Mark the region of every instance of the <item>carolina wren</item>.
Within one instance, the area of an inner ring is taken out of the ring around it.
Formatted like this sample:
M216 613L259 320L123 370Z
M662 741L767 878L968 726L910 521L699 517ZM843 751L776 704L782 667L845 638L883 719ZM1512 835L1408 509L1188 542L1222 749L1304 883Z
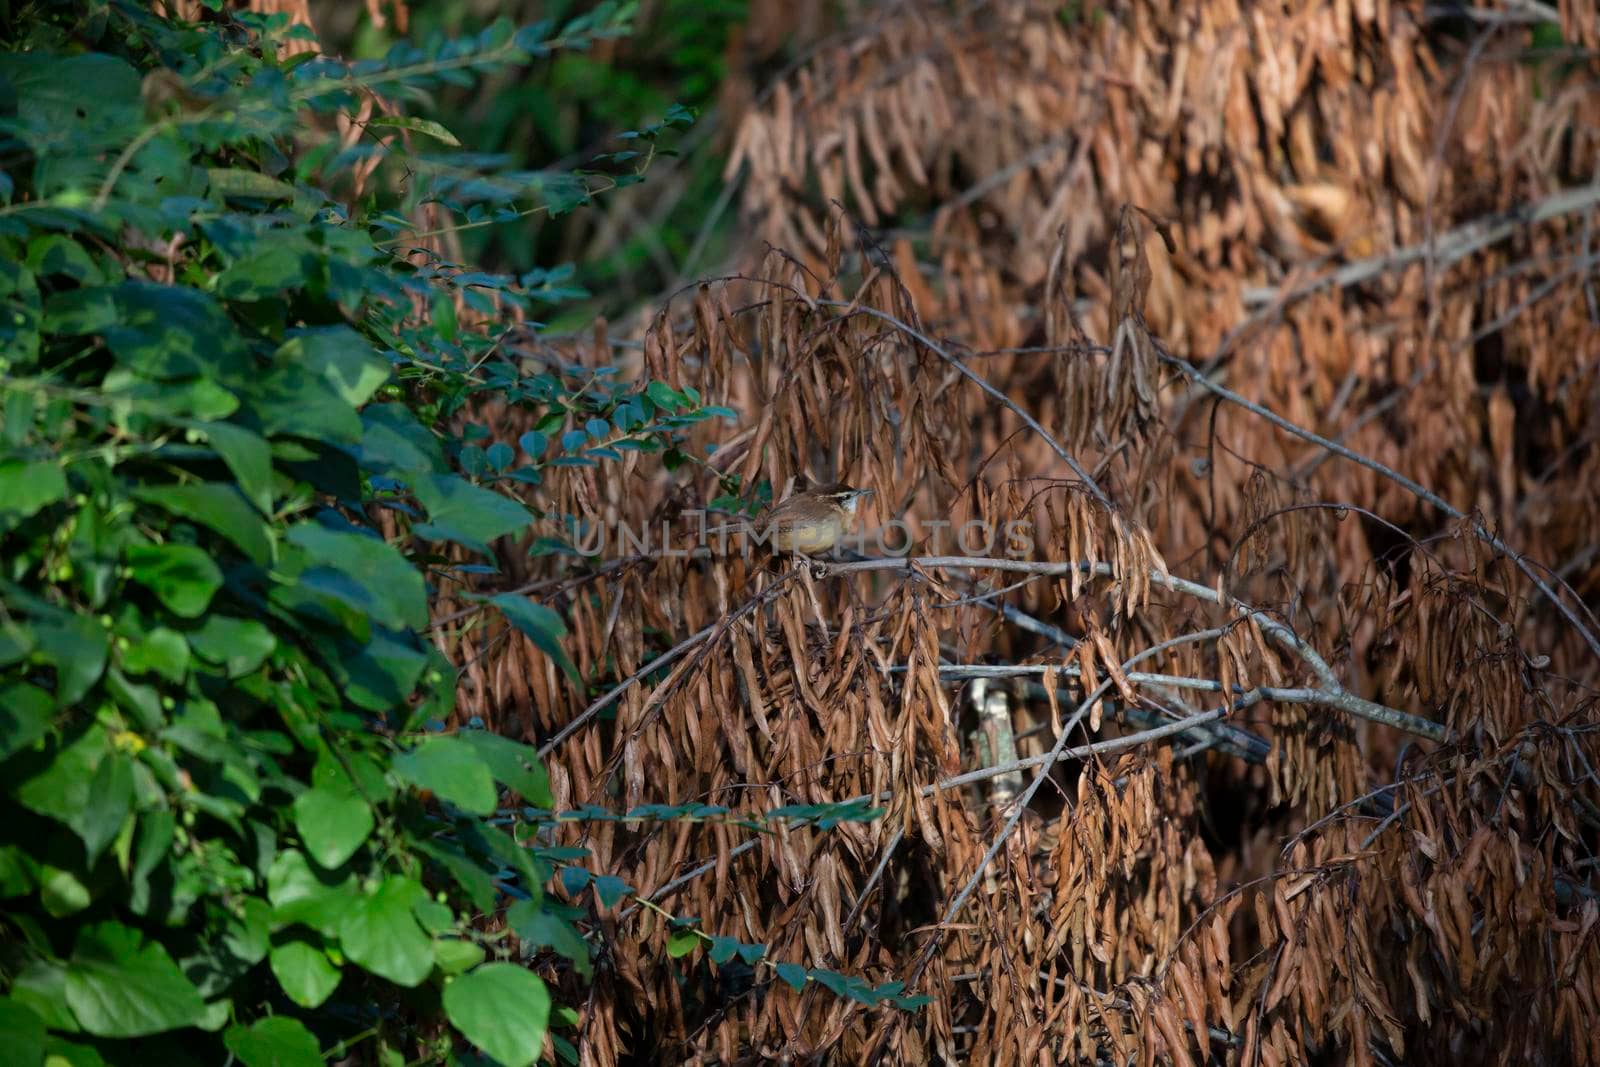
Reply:
M861 497L873 493L872 489L857 489L840 483L796 494L779 503L755 522L764 533L775 551L805 555L824 553L835 547L849 531Z

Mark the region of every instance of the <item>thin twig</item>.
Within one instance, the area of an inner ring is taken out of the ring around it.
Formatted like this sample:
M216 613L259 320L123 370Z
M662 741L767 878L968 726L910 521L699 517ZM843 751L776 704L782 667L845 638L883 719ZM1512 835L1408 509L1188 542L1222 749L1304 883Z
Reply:
M1235 711L1250 707L1266 699L1261 690L1253 690L1232 703L1192 714L1181 719L1119 737L1090 743L1045 754L1019 758L1013 761L964 773L923 788L923 796L987 780L1016 771L1049 765L1066 760L1081 760L1096 756L1112 754L1196 729L1214 723ZM1019 803L1025 802L1032 794L1025 791ZM1109 687L1104 684L1098 692L1102 693Z
M1520 228L1584 210L1600 203L1600 185L1566 189L1511 211L1481 218L1445 233L1434 242L1433 251L1435 262L1440 265L1449 265L1512 235ZM1424 259L1429 253L1428 244L1422 243L1349 263L1322 277L1297 287L1288 296L1298 299L1328 288L1346 288ZM1246 288L1241 296L1246 305L1268 304L1284 295L1275 287Z
M1052 760L1049 754L1024 758L999 766L983 768L952 777L920 788L919 795L926 797L1046 763L1082 759L1119 752L1215 722L1236 711L1259 702L1263 697L1247 694L1231 705L1210 709L1158 727L1120 737L1069 748L1063 746ZM669 881L640 899L657 902L717 868L720 858L714 858ZM860 795L841 801L840 805L887 802L893 798L893 792ZM730 849L726 858L732 859L758 847L763 838L755 837ZM619 912L619 920L625 920L639 909L632 907ZM1026 791L1019 803L1025 803L1032 793ZM1045 776L1035 779L1034 787Z
M946 910L943 920L932 932L907 980L907 988L913 988L932 959L942 938L982 879L984 872L999 852L1027 810L1033 797L1049 777L1050 768L1064 755L1068 739L1078 724L1115 683L1109 676L1080 703L1070 720L1064 726L1052 749L1038 761L1039 772L1017 800L1010 815L972 874ZM1122 663L1122 670L1126 671L1138 663L1178 644L1189 642L1187 634L1140 651ZM1172 724L1172 732L1178 732L1189 725ZM1127 738L1115 739L1127 743Z
M1041 437L1066 464L1103 506L1111 508L1111 502L1092 477L1059 441L1034 418L1006 395L968 367L932 338L893 315L860 303L820 299L812 301L818 305L844 309L852 313L868 315L894 327L935 354L1020 418L1028 427Z
M1474 534L1487 545L1510 558L1517 567L1556 607L1581 636L1596 657L1600 657L1600 642L1572 609L1554 594L1523 555L1515 551L1475 520L1468 520L1466 515L1429 489L1383 464L1334 441L1313 432L1205 377L1188 361L1172 354L1158 340L1157 350L1163 360L1178 369L1201 387L1263 418L1287 432L1379 474L1401 486L1417 497L1457 520L1468 521ZM1596 189L1594 199L1600 202L1600 189Z
M1361 717L1438 741L1448 740L1450 734L1443 726L1346 692L1321 654L1273 616L1231 598L1223 599L1216 589L1154 570L1149 573L1150 582L1233 609L1251 618L1261 630L1307 664L1323 684L1325 700L1319 702ZM827 565L827 574L883 570L911 571L912 566L978 568L1050 575L1064 575L1079 572L1112 577L1112 567L1105 563L1033 561L1001 558L940 556L875 559Z
M581 584L603 577L647 558L639 554L608 561L592 572L574 576L536 580L497 594L525 596L554 589L559 591L569 586ZM492 598L486 598L458 611L432 619L421 632L428 633L475 614L486 611L492 604Z
M868 880L858 895L842 927L843 932L848 935L862 911L875 886L882 878L893 854L903 839L904 829L896 830L892 838L884 847L878 862Z
M1436 741L1447 740L1448 732L1440 725L1355 696L1342 689L1334 691L1311 688L1256 687L1252 689L1234 686L1235 694L1259 693L1262 699L1284 703L1329 706ZM1052 669L1065 677L1077 677L1080 671L1076 666L1026 665L942 665L937 668L941 677L957 679L1035 676ZM1128 672L1125 676L1130 683L1211 692L1223 692L1222 683L1211 679L1143 672Z
M651 673L672 662L712 635L721 623L720 621L709 625L654 659L592 703L539 748L537 753L541 759L546 757L586 723L612 704L626 691Z
M1507 0L1510 10L1489 9L1474 6L1448 5L1431 5L1424 8L1424 18L1435 19L1465 18L1481 24L1504 25L1523 25L1545 23L1560 23L1560 12L1550 5L1532 0Z

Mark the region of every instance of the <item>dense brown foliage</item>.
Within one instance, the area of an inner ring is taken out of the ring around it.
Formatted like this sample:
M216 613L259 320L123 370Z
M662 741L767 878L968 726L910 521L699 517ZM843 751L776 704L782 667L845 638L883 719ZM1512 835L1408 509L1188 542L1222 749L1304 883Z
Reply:
M563 472L536 499L546 509L654 531L719 494L719 474L785 487L839 478L877 490L865 522L907 521L923 555L970 556L931 521L1034 522L1033 570L870 563L755 577L743 560L611 551L603 569L508 550L502 586L536 593L568 614L579 669L627 685L592 704L522 637L482 631L443 602L439 645L466 666L461 713L545 741L558 797L566 805L708 802L745 812L869 796L889 809L879 823L758 835L725 824L575 825L570 838L657 906L790 959L932 994L922 1012L869 1011L809 988L665 954L666 926L652 907L593 908L603 964L580 1006L583 1062L1185 1063L1600 1062L1595 687L1600 684L1600 328L1595 293L1600 17L1589 0L1561 0L1564 50L1529 54L1536 4L1504 2L1441 23L1424 4L1207 2L878 4L829 29L811 7L759 0L744 39L754 54L800 25L817 43L772 85L734 77L724 107L752 250L744 271L665 301L632 346L605 333L560 347L561 359L590 366L625 359L742 413L740 426L697 431L711 458L664 475L650 458ZM1027 665L979 682L962 665Z

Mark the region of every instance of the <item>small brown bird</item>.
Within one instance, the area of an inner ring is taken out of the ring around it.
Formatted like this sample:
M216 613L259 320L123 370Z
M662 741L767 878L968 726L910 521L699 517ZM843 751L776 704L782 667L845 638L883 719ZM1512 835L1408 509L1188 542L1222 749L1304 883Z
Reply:
M861 497L872 494L872 489L860 489L838 483L793 495L773 507L754 524L767 538L775 551L805 555L825 553L835 547L849 531Z

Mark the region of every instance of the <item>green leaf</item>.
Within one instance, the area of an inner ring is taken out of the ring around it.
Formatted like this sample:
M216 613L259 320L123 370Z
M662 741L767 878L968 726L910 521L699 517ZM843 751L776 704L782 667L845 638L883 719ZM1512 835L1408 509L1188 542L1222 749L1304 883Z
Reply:
M51 1035L47 1040L47 1067L107 1067L107 1062L93 1046L68 1040Z
M354 408L362 406L390 376L391 366L362 336L347 325L291 331L290 338L278 351L275 358L279 363L297 363L330 385L342 400Z
M440 946L446 940L438 936L455 931L457 927L455 914L449 906L435 899L420 900L412 909L425 931L436 937L435 956L442 961L443 957L438 954L442 951Z
M593 968L588 944L578 933L571 922L552 913L543 901L519 900L506 910L506 921L514 930L525 949L548 946L573 963L577 972L586 977L592 974Z
M269 934L272 915L270 905L258 896L245 896L237 905L239 914L229 913L224 924L220 944L228 953L246 966L253 966L266 957L270 947Z
M556 171L540 175L539 185L551 218L557 218L588 202L591 195L580 176L566 171Z
M27 1006L14 999L7 997L0 999L0 1034L4 1034L7 1062L20 1067L36 1067L44 1062L46 1031L45 1022Z
M125 557L135 580L151 589L167 608L181 617L191 618L202 615L223 580L220 570L205 552L195 546L176 544L130 545Z
M87 615L63 614L35 620L31 633L37 645L36 656L57 667L57 701L64 706L75 704L103 674L110 647L108 635L96 619Z
M371 894L352 903L340 925L338 934L342 948L349 959L370 972L408 988L420 984L434 967L433 942L420 927L412 911L413 905L427 894L415 880L391 875Z
M597 897L602 907L609 909L632 892L631 888L623 879L610 875L596 876L593 883Z
M130 880L132 891L128 907L134 914L144 916L150 911L152 898L161 896L160 890L167 874L172 870L171 858L171 846L176 834L176 817L169 809L143 812L138 819L137 843Z
M811 978L837 996L847 999L858 1000L860 996L860 985L848 976L832 971L820 969L812 969L808 973Z
M247 198L267 200L291 199L296 195L294 186L253 169L233 168L207 168L207 176L213 192L225 198Z
M247 397L266 436L286 434L342 445L354 445L361 439L362 427L354 405L342 397L338 388L316 369L295 358L285 358L278 361L255 385ZM303 342L280 350L280 356L301 356L305 352Z
M86 804L70 819L70 824L84 841L88 865L92 867L105 847L117 837L133 810L134 792L133 763L128 757L113 751L100 761L90 785Z
M76 873L40 862L37 873L40 900L46 912L53 917L62 918L86 909L93 899L89 888Z
M584 867L564 867L557 873L562 886L569 896L576 896L593 881L595 876L593 872Z
M428 737L413 748L396 757L393 764L394 773L419 788L429 790L444 800L471 814L490 815L496 810L498 798L490 768L473 747L454 737Z
M560 615L548 607L515 593L503 593L493 597L490 602L500 609L509 621L532 640L538 648L553 659L575 685L582 686L583 680L560 643L560 637L568 632Z
M418 841L413 846L418 852L440 864L467 895L474 907L485 913L494 907L497 892L493 879L482 863L467 856L455 842L442 841L436 842Z
M135 683L120 670L114 667L107 670L105 677L106 688L118 706L134 716L138 727L146 731L160 731L166 722L159 693L154 685Z
M38 647L30 628L22 626L16 617L0 616L0 666L7 666L22 661Z
M349 751L340 756L329 749L320 752L313 769L311 782L314 787L329 789L356 789L372 804L382 804L394 795L395 789L387 777L387 753L381 760L375 756L359 751Z
M196 423L195 428L205 434L209 444L223 460L236 479L240 490L263 514L271 515L272 495L272 475L270 451L266 439L253 431L231 423L221 422Z
M208 613L199 629L190 631L186 635L189 646L202 659L222 666L228 678L239 678L254 672L277 646L277 639L265 625L255 619L240 619Z
M801 823L813 823L821 829L830 830L842 822L871 822L881 817L886 809L870 806L870 801L863 799L815 805L790 805L768 811L767 816L769 820L795 820Z
M439 968L443 974L452 976L460 974L476 966L484 960L485 953L482 947L471 941L458 938L436 938L435 943L435 953Z
M461 142L451 132L438 122L426 119L408 116L382 116L371 120L366 124L370 127L397 127L423 133L452 147L460 147Z
M299 289L305 284L306 266L311 250L307 242L280 235L260 242L246 255L215 276L212 287L218 295L230 300L258 300L292 289Z
M40 345L41 297L37 282L32 273L13 261L0 258L0 352L5 352L12 370L30 369L36 365ZM33 403L30 397L25 415L20 401L7 399L5 440L12 444L20 444L33 430Z
M791 963L778 963L775 967L778 976L797 992L803 990L807 980L807 972L805 967Z
M0 762L29 747L48 730L56 705L44 690L24 682L14 682L0 689Z
M118 316L113 286L78 288L52 294L44 304L44 328L50 332L76 336L98 333L115 324Z
M226 418L239 408L240 400L235 394L207 378L192 378L176 381L158 381L125 368L112 368L101 382L102 393L118 407L124 406L155 417L169 419L181 425L189 424L196 420L216 420Z
M330 996L339 984L341 972L321 949L304 940L294 939L273 947L269 955L269 966L287 996L296 1004L307 1009L317 1008Z
M700 944L702 939L699 933L692 929L675 930L669 936L667 943L667 952L670 958L680 958L695 950Z
M11 999L26 1006L42 1019L48 1028L65 1033L82 1032L68 1005L65 992L66 966L57 960L35 959L14 976L10 992Z
M135 674L154 672L173 684L182 684L190 663L191 649L183 634L166 627L155 627L144 634L142 639L132 645L123 653L121 665L127 672Z
M686 405L686 399L665 383L658 381L651 381L646 389L646 394L658 407L669 410L676 407Z
M37 282L31 272L9 259L0 259L0 315L0 352L5 352L11 371L31 371L38 362L38 330L43 309ZM5 441L18 446L34 429L34 403L29 399L27 415L20 423L10 420L22 413L20 402L7 402Z
M897 996L889 998L888 1003L901 1010L910 1011L915 1011L931 1003L933 999L930 995L914 995L912 996Z
M167 717L163 708L161 696L155 685L135 683L120 670L114 667L106 671L106 688L116 704L134 718L134 728L147 732L161 732L167 723ZM147 790L144 799L150 800ZM141 778L141 786L147 783Z
M516 873L526 890L536 898L540 895L539 887L548 877L547 871L534 862L532 850L520 844L508 832L487 823L462 820L457 827L463 841L471 852L488 857L500 868L510 867Z
M322 1067L322 1058L315 1038L300 1021L288 1016L279 1015L261 1019L248 1028L237 1026L230 1027L224 1035L224 1045L247 1067Z
M239 548L255 563L265 566L272 561L273 551L269 530L261 516L234 485L222 483L200 483L187 485L173 485L135 489L134 498L154 504L175 515L205 525L223 536Z
M89 804L91 786L100 765L112 751L105 730L99 723L90 723L82 732L56 749L37 773L12 786L14 796L24 807L68 825L81 816Z
M418 499L428 511L429 523L414 527L414 533L431 539L451 540L486 554L488 542L531 525L533 518L523 506L510 498L471 484L453 474L414 478L411 484Z
M0 463L0 515L9 514L24 518L31 517L44 508L65 498L68 489L64 472L58 463L51 461L24 462L9 460Z
M312 788L301 794L293 803L292 811L296 827L311 856L321 866L328 869L337 868L352 857L374 828L375 821L369 804L352 789Z
M207 1011L199 993L160 944L145 941L140 932L115 922L104 922L81 929L67 970L65 985L66 1000L80 1026L94 1036L121 1038L141 1036L196 1025Z
M290 848L276 854L267 872L268 901L273 905L275 921L286 924L302 923L325 934L335 934L358 896L354 880L349 874L315 870L300 851Z
M1563 47L1565 43L1561 25L1558 21L1550 20L1536 22L1530 33L1530 45L1532 49L1555 49Z
M459 335L458 321L455 310L455 304L448 291L441 289L435 292L432 300L430 321L434 330L447 342L455 342Z
M464 730L455 735L459 740L472 748L498 781L518 794L529 804L546 809L554 808L554 797L550 790L548 776L536 751L531 747L482 730Z
M0 81L8 83L9 115L14 117L20 135L41 154L34 173L35 195L48 196L65 189L82 189L102 179L109 164L101 153L134 137L141 125L139 74L124 60L101 52L65 56L54 50L41 49L34 53L0 55Z
M21 389L6 393L3 410L0 414L0 434L8 445L15 447L23 445L31 434L35 420L36 400L34 393ZM0 349L4 349L8 337L0 331Z
M383 473L436 472L444 469L445 461L437 438L401 403L370 404L362 410L360 415L363 431L358 458L362 466L369 471Z
M427 623L427 601L422 575L391 545L375 537L357 533L331 530L312 521L292 526L287 535L288 541L305 551L309 559L324 566L311 568L300 575L301 584L314 583L316 590L334 595L357 610L370 615L375 621L391 629L420 628Z
M487 963L449 983L444 990L443 1003L450 1021L465 1037L504 1067L526 1067L538 1058L548 1026L550 1003L549 992L542 980L526 968L511 963Z
M224 311L210 296L192 288L129 280L112 290L117 319L102 331L108 346L118 361L141 376L161 380L194 377L233 379L247 372L248 354L242 340Z
M339 687L352 702L373 711L386 712L407 701L431 659L411 631L390 630L374 624L366 641L340 641L326 658L327 665Z
M216 763L226 762L234 753L229 732L222 722L219 709L209 701L197 699L185 703L177 712L171 725L162 730L160 736L200 759Z

